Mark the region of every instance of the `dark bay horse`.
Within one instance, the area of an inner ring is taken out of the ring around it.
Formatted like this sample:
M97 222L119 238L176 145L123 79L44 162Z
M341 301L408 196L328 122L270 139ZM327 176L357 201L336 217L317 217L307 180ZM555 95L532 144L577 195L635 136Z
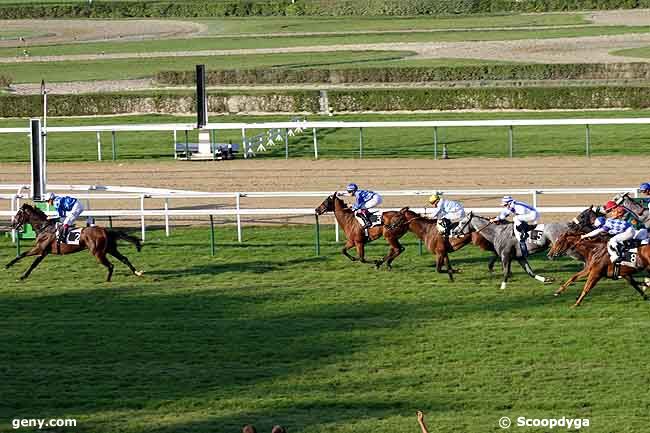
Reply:
M457 238L451 238L446 237L438 231L436 220L425 217L405 207L400 210L398 215L394 217L388 227L395 235L401 237L408 231L412 232L418 239L422 240L427 249L436 257L436 269L438 273L447 273L451 282L453 279L453 273L460 270L452 268L449 258L449 253L456 251L469 243L473 243L482 249L493 253L488 264L488 268L492 273L495 261L498 259L493 245L478 233L474 232L463 235ZM396 257L391 257L390 253L383 259L389 263ZM377 267L381 266L382 262L378 262Z
M108 253L126 265L134 275L142 276L143 272L135 269L128 259L117 250L117 240L122 239L135 245L137 250L141 250L140 239L116 230L110 230L100 227L85 227L80 234L79 245L66 244L57 242L56 227L54 220L48 220L47 215L39 209L24 203L15 216L12 225L12 229L18 229L25 223L31 224L37 233L35 244L29 251L24 252L9 262L4 268L8 268L27 256L37 256L31 265L19 279L26 279L34 269L48 254L63 255L75 253L87 249L103 265L108 269L107 282L111 280L114 266L107 258Z
M347 241L341 252L345 256L352 261L359 261L363 263L372 263L376 264L378 262L370 262L365 259L365 244L384 236L391 248L390 253L396 257L405 249L399 242L399 237L386 228L392 219L399 214L395 211L382 212L382 225L368 228L368 237L365 236L364 230L358 222L352 209L348 208L344 201L339 198L336 192L328 197L315 209L316 214L321 215L327 212L333 212L338 223L346 235ZM355 246L357 252L358 258L351 256L347 251ZM389 268L391 264L387 264Z
M608 238L604 237L581 239L579 232L568 231L560 236L549 252L549 257L558 257L571 248L584 255L586 261L584 269L570 277L554 294L557 296L567 289L570 284L582 277L588 277L582 291L573 307L579 306L585 297L602 278L612 277L614 273L614 266L611 262L606 246ZM649 298L641 287L641 284L633 278L633 274L640 270L635 268L626 266L620 266L620 276L630 283L639 294L646 300ZM644 270L648 270L650 266L650 244L638 247L638 257Z

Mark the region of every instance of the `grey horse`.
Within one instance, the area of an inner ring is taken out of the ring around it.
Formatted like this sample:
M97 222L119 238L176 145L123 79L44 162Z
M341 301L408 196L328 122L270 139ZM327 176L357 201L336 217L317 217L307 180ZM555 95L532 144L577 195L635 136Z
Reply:
M628 193L619 193L614 197L613 201L620 206L622 206L629 212L633 215L635 219L650 229L650 211L641 204L635 201L630 197Z
M453 234L458 235L463 235L473 232L480 232L482 236L493 244L496 252L502 262L503 274L503 279L501 283L501 289L505 289L508 279L511 274L511 261L515 258L529 276L543 283L551 283L552 279L537 274L533 271L526 258L522 255L521 248L514 234L512 223L502 224L494 224L487 218L469 212L459 223ZM569 223L551 223L545 225L540 237L534 241L529 238L526 244L529 254L545 250L561 236L569 227ZM584 262L584 259L574 253L572 257Z

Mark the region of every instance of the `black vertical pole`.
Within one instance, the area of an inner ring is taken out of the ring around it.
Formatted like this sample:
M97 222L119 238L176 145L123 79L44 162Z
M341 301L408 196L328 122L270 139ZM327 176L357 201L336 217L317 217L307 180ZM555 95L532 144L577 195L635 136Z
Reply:
M196 65L196 89L197 111L197 128L201 128L207 124L207 107L206 88L206 84L205 65Z
M32 197L33 201L44 201L46 190L46 168L44 154L44 149L41 131L41 120L36 118L37 119L30 119L31 145L30 147L31 151Z

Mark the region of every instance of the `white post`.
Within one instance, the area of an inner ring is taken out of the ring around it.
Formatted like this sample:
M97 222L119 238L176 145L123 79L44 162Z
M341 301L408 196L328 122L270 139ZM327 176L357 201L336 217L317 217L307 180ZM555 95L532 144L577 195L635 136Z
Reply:
M177 159L176 145L177 143L177 130L173 130L173 136L174 150L173 148L174 154L174 158Z
M17 210L16 203L17 199L16 195L14 195L11 200L11 208L12 216L11 220L13 225L14 220L14 216L16 213L16 208ZM16 243L16 230L12 228L11 235L12 239L12 243Z
M335 239L336 243L339 243L340 239L339 229L339 225L337 220L338 219L334 218L335 222Z
M244 154L244 158L246 159L248 155L248 150L246 144L246 137L245 128L242 128L241 130L242 142L242 146Z
M144 209L144 205L145 195L141 194L140 200L141 220L141 236L143 242L145 239L145 224Z
M240 204L240 198L241 194L237 192L236 199L236 212L237 230L238 242L241 243L242 241L242 229L241 225Z
M164 208L165 212L165 226L166 236L169 237L170 235L169 215L168 210L169 212L169 199L165 198Z
M317 139L316 128L313 128L313 136L314 152L314 156L317 161L318 158L318 144Z
M535 190L533 190L532 193L532 203L533 207L537 208L537 193L539 193Z
M47 161L47 92L43 82L43 125L42 129L43 133L42 132L43 150L43 158L46 163ZM47 181L45 181L45 185L47 185Z
M100 133L98 130L96 134L97 140L97 147L98 157L98 161L100 161L102 160L101 147L101 142Z

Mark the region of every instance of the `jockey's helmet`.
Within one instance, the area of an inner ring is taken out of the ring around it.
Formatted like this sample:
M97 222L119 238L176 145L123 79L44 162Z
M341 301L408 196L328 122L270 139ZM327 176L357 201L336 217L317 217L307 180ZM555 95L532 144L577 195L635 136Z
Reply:
M604 206L604 210L607 212L609 212L618 207L618 206L614 201L610 200L611 201L606 202Z
M440 193L436 193L430 196L428 201L432 204L440 200L441 199L441 195Z
M514 201L514 198L511 196L503 196L501 200L501 204L503 205L507 205Z
M595 219L594 224L595 227L599 227L605 224L605 218L603 217L599 217Z
M358 188L357 184L353 183L349 183L346 188L347 192L352 193L352 192L356 192L358 189Z
M646 182L644 182L639 186L639 190L642 191L650 191L650 183Z

